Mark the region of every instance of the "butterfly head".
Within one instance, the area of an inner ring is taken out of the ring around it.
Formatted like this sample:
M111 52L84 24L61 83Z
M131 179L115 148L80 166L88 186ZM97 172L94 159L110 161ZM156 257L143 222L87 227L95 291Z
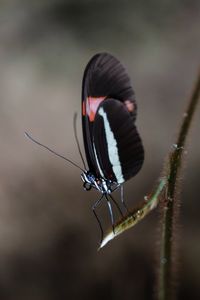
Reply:
M91 190L91 188L94 188L103 194L110 194L116 189L119 187L119 184L110 180L107 180L103 178L97 178L89 171L85 171L81 174L81 178L83 182L83 188L87 191Z

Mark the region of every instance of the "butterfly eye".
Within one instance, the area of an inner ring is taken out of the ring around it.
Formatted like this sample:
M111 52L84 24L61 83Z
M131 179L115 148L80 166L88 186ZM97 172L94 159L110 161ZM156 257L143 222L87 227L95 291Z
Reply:
M84 182L83 185L84 190L88 191L91 190L92 187L90 183L86 182Z

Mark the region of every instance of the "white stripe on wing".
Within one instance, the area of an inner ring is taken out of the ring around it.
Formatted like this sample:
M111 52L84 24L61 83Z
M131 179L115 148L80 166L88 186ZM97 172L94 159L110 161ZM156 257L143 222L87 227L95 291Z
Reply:
M113 172L114 173L118 183L122 183L124 182L124 178L122 172L121 163L120 165L119 155L118 151L117 144L116 140L112 131L106 114L102 107L101 107L98 112L99 115L102 116L104 124L106 139L107 140L108 152L109 159L112 166Z

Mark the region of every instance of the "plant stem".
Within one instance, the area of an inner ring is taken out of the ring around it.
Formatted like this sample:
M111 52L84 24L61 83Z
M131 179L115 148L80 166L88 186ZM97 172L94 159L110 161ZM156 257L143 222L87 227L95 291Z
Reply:
M200 92L200 74L199 74L193 93L190 100L186 111L183 116L183 119L177 141L177 144L174 145L174 149L169 157L167 169L165 172L165 176L167 176L168 180L167 187L163 203L162 227L161 240L160 267L159 281L158 288L158 300L169 300L173 299L173 279L175 274L172 274L173 264L174 251L175 234L177 218L179 208L177 202L177 184L179 180L180 169L182 164L182 160L186 138L199 100Z
M199 98L200 90L200 73L187 109L183 116L184 116L176 144L174 144L174 151L169 156L167 164L168 168L164 168L163 176L161 177L157 186L149 196L145 196L143 201L136 207L130 210L130 212L115 225L115 232L114 234L112 228L107 231L100 245L99 249L103 248L107 243L119 235L139 222L157 206L159 202L163 202L163 210L162 229L160 257L159 288L159 300L167 300L167 290L169 286L171 265L172 238L174 237L173 230L173 222L174 208L176 208L174 198L176 190L177 177L180 170L182 155L187 134L190 127L194 112L195 112ZM166 193L163 193L164 189Z

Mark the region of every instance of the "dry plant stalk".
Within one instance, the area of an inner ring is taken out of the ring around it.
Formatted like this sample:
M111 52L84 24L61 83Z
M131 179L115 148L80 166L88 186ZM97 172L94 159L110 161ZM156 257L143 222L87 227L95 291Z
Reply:
M105 246L110 241L139 222L155 208L161 203L162 214L161 227L160 258L159 263L160 261L158 280L158 300L172 300L174 295L173 290L173 281L176 271L173 267L173 257L176 257L174 243L176 239L176 228L179 206L177 203L177 183L179 183L180 174L186 138L194 116L200 96L200 72L187 108L183 115L183 117L178 136L177 141L173 146L173 150L171 151L162 171L162 175L158 182L157 186L150 195L144 197L144 199L138 206L134 208L124 217L115 224L115 234L111 228L105 235L100 245L99 249Z

